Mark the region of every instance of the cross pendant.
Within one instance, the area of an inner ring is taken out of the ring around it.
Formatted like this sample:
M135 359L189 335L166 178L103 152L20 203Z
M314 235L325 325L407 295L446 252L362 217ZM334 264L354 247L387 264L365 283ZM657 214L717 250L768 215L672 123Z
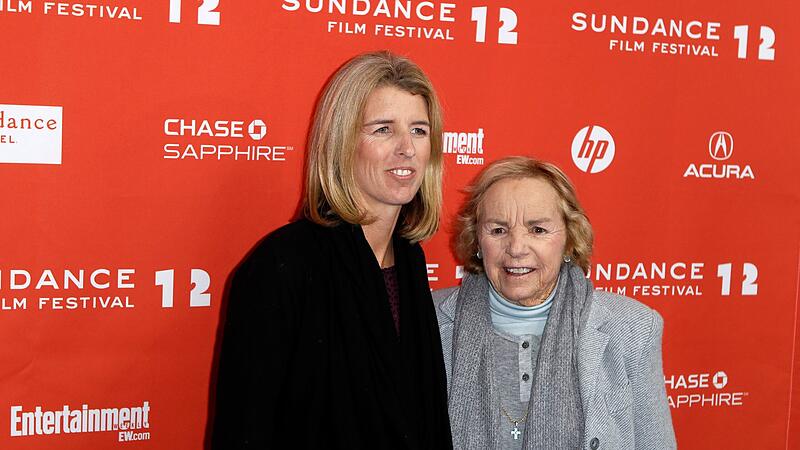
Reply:
M514 440L518 440L521 433L518 428L517 423L518 425L518 422L514 422L514 427L511 433L514 439Z

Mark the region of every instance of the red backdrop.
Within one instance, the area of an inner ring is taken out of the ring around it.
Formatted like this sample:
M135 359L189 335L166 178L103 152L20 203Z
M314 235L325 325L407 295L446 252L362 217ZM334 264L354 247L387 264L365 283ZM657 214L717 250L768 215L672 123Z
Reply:
M794 2L660 2L655 6L629 0L602 2L431 2L412 0L155 1L129 0L92 3L4 0L0 4L0 180L0 341L0 425L1 449L201 448L205 432L213 355L225 283L232 269L259 238L290 219L299 199L306 132L317 95L335 68L357 53L385 48L412 58L425 69L438 89L446 119L445 219L440 232L425 245L433 289L457 284L459 269L448 248L451 219L461 200L460 190L488 162L509 155L529 155L556 163L572 177L597 235L591 277L597 287L625 293L657 309L665 317L664 368L680 448L788 449L800 447L797 346L798 272L800 268L798 153L798 28L794 24L800 10ZM126 428L90 430L82 419L117 414Z

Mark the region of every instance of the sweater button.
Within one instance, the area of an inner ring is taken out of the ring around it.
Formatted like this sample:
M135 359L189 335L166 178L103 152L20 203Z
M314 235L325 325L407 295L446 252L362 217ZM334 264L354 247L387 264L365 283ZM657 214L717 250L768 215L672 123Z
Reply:
M597 450L599 447L599 439L595 437L590 442L590 448L593 450Z
M528 341L524 341L522 344L522 348L524 349L528 349L529 347L529 345Z
M529 379L529 375L527 373L523 373L522 378L523 381L528 381Z

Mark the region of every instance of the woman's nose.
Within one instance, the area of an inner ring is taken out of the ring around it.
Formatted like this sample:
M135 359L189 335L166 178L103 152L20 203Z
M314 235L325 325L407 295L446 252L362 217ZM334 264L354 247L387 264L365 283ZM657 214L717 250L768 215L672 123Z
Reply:
M508 235L507 246L506 251L508 255L516 258L517 257L525 256L528 252L527 238L523 233L512 230Z
M397 153L402 156L409 158L412 158L416 153L416 149L414 145L413 139L410 133L401 133L398 144L397 149Z

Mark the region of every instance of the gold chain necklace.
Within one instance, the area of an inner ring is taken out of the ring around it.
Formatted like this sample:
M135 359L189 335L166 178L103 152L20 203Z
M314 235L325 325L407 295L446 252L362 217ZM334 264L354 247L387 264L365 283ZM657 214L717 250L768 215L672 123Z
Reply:
M529 410L528 412L527 409L525 415L520 419L516 419L510 416L501 404L501 412L505 415L508 420L512 422L514 427L511 432L514 440L518 440L520 434L522 434L518 427L518 424L524 423L527 418Z

